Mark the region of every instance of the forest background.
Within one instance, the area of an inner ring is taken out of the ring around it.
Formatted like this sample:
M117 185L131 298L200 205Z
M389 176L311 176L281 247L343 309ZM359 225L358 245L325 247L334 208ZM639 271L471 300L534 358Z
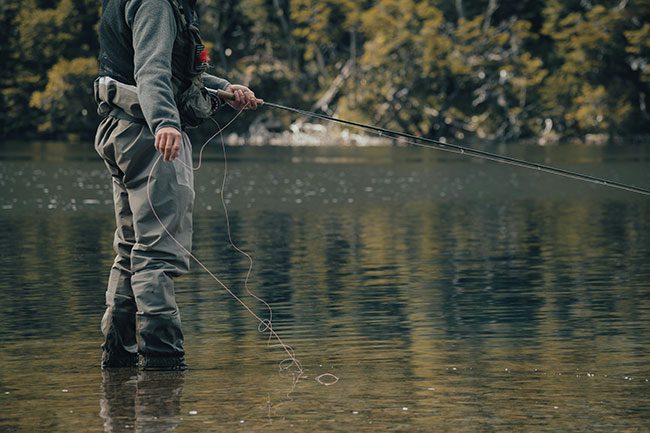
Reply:
M568 139L609 139L650 134L650 0L584 1L580 0L199 0L202 34L211 53L212 73L250 86L264 99L430 137L511 141L529 139L545 144ZM96 76L98 48L97 31L101 2L94 0L0 0L0 58L0 137L92 137L98 121L92 96L92 82ZM288 126L291 119L271 110L260 110L237 125L241 132L253 125L279 131Z

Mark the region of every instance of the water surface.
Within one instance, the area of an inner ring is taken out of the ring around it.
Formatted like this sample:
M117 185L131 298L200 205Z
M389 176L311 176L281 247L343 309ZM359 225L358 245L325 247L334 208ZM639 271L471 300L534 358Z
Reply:
M114 228L109 178L88 144L4 143L0 156L0 430L26 432L144 432L299 431L418 432L535 431L644 432L650 429L650 201L646 197L424 149L388 148L231 148L226 195L235 241L255 258L250 287L273 306L274 329L293 347L306 375L294 386L291 374L278 370L285 353L269 346L253 318L197 266L178 282L177 295L183 319L190 370L184 373L144 373L132 370L101 372L99 366L104 285L112 258L111 239ZM195 254L261 316L266 308L247 296L243 287L248 261L229 246L219 195L224 164L218 149L213 149L196 177ZM650 186L649 154L643 147L516 149L513 155L646 187ZM313 379L326 372L341 379L333 386L323 386Z

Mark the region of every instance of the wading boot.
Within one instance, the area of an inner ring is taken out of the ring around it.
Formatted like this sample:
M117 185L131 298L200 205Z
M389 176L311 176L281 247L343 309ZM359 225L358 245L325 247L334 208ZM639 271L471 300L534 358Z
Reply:
M106 351L103 351L102 356L101 367L102 369L113 368L134 368L138 366L139 359L138 354L128 354L118 355L112 354Z

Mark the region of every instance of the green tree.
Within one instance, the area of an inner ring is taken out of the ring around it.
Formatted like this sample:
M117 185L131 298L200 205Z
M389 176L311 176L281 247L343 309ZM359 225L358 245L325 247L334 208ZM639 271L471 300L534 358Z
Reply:
M37 130L42 133L53 134L61 131L64 126L52 122L52 113L40 110L46 106L38 103L40 92L48 86L48 76L60 81L67 72L78 78L79 70L67 71L59 67L52 71L56 64L79 57L96 56L97 48L96 26L99 11L97 2L86 0L61 0L57 2L38 2L34 0L25 0L17 5L5 6L6 16L15 32L7 42L10 53L11 73L1 77L2 98L5 104L6 112L3 123L3 134L8 135ZM63 111L70 109L72 113L61 113L63 117L73 118L78 115L77 105L88 105L85 100L72 105L60 104L49 105ZM76 62L75 66L84 65L90 69L84 72L88 76L97 74L97 67L88 62ZM58 97L67 98L49 91L47 100L53 101ZM88 86L88 82L78 82L74 84ZM58 84L54 82L49 88L57 88ZM87 88L81 94L89 93Z
M650 0L640 0L635 3L634 9L628 12L629 20L629 29L623 32L627 42L625 49L627 55L626 61L629 66L633 76L633 82L639 82L637 92L638 98L634 100L636 108L632 117L632 122L638 125L648 125L650 122L650 80Z
M626 54L624 32L631 22L626 2L608 2L604 5L591 6L589 2L571 2L567 5L555 0L550 0L545 11L546 21L542 32L554 41L553 50L547 61L554 72L546 81L541 94L544 111L563 135L582 135L586 133L599 133L616 134L620 131L632 131L642 129L631 120L638 114L638 105L634 103L638 96L640 85L639 74L634 72L625 58Z
M650 132L648 101L650 94L650 0L605 0L598 2L583 0L452 0L201 0L202 31L212 56L213 73L252 86L261 97L424 135L461 139L471 137L496 140L534 137L551 131L558 136L583 136L590 133L616 135ZM0 55L5 61L0 72L0 136L25 134L58 135L70 131L93 133L94 111L90 93L92 77L96 74L97 36L100 2L89 0L7 0L0 3ZM257 121L272 123L282 119L285 128L293 116L269 110L260 110ZM240 121L240 132L249 126Z
M29 94L17 75L21 55L19 48L19 35L16 25L17 17L20 11L19 4L10 2L2 2L0 6L0 25L7 31L0 32L0 55L3 60L3 66L0 70L0 136L6 136L15 131L27 129L31 124L26 108L28 104Z
M293 24L291 18L288 0L227 0L221 1L207 0L200 3L202 21L201 26L204 38L211 49L213 67L210 72L228 79L233 82L240 82L252 86L258 95L268 100L281 100L288 104L301 104L305 92L301 85L302 76L298 62L299 54L292 33ZM265 120L276 115L268 110L262 110L259 115ZM234 128L247 127L246 122L239 122Z
M92 84L98 70L97 61L93 56L89 58L76 58L72 60L61 60L48 71L47 85L43 91L37 91L32 94L30 102L31 107L43 113L42 122L38 127L39 131L51 133L72 133L83 134L93 130L99 121L96 112L96 107L93 97Z
M536 123L537 114L536 93L546 74L541 61L523 49L525 41L534 37L530 30L530 22L513 20L494 26L487 24L482 14L468 21L462 18L456 23L448 23L442 11L431 2L417 2L410 0L383 0L364 14L362 28L368 38L361 61L363 96L357 105L347 105L354 110L363 110L369 120L423 135L444 135L463 139L467 133L476 133L482 138L512 138L528 135L541 128Z

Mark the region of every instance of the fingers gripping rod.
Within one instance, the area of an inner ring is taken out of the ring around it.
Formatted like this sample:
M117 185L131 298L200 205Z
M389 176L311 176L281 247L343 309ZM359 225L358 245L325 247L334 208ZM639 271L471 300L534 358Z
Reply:
M234 93L219 89L215 89L207 88L208 92L228 101L232 101L236 99ZM257 103L260 105L264 104L264 101L262 99L256 98Z

